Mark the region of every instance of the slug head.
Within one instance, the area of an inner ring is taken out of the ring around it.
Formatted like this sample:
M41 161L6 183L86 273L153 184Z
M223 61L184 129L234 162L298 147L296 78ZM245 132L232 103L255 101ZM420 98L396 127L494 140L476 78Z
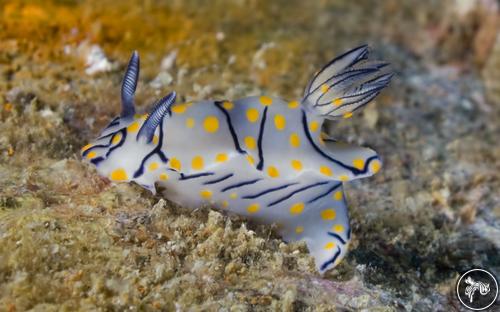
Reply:
M134 52L129 63L122 85L122 111L119 117L114 118L101 132L97 139L82 148L82 157L87 161L96 166L98 172L103 176L107 177L113 181L133 181L154 192L154 185L152 184L155 180L148 176L146 168L149 160L156 158L165 164L168 160L161 150L163 134L162 127L158 127L163 121L165 116L171 114L170 107L175 101L176 95L174 91L158 101L150 114L136 115L133 101L139 73L139 55Z

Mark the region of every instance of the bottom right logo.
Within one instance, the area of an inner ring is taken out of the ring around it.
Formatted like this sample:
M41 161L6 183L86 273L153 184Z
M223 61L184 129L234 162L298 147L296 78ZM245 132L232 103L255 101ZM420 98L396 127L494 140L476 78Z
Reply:
M461 303L467 308L478 311L486 309L494 304L497 299L499 291L498 287L498 283L494 275L489 271L482 269L472 269L461 275L457 283L456 292L457 290L457 295Z

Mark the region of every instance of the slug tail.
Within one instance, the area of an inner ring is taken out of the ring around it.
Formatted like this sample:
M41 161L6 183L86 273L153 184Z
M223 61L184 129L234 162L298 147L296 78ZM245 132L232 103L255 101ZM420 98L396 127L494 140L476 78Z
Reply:
M318 187L312 188L310 192L299 193L297 197L282 204L289 205L291 214L301 211L299 215L294 215L286 221L286 225L281 231L283 238L287 241L292 241L305 240L310 253L314 258L316 267L321 274L336 266L346 254L351 236L351 232L349 221L348 211L343 190L342 183L333 180ZM300 203L304 203L303 211Z

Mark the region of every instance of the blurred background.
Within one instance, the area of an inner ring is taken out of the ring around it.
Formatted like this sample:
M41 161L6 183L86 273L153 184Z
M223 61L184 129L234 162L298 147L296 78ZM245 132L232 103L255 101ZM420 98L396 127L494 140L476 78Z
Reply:
M345 309L379 311L461 311L453 290L458 276L470 267L484 267L500 276L500 128L500 36L499 3L493 0L399 1L260 1L256 0L210 1L60 1L0 1L0 310L113 310L234 309L243 311L277 309L301 311ZM363 111L347 121L328 124L325 130L338 139L375 148L384 161L384 168L377 176L346 185L354 237L349 257L323 278L317 275L304 243L284 244L272 230L206 209L190 212L153 196L134 185L111 185L79 161L79 149L119 112L119 87L131 51L140 51L141 71L136 103L144 112L158 98L175 89L181 100L230 99L263 94L279 96L289 100L300 99L303 89L314 72L336 55L367 42L376 58L390 61L396 74L390 86Z

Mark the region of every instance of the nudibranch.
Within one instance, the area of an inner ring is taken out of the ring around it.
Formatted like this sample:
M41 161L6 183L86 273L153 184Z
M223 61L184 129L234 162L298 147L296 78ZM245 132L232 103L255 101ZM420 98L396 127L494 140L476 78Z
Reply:
M351 234L347 208L342 186L343 182L370 176L380 170L381 161L376 153L369 148L353 146L338 142L322 133L321 129L325 119L346 119L378 95L390 82L392 74L388 69L388 63L368 59L368 46L361 46L336 57L321 69L310 81L301 100L288 102L280 98L267 96L254 96L232 101L204 101L175 104L176 92L171 93L157 101L150 114L138 115L134 107L134 96L139 76L139 57L137 51L132 54L121 88L122 113L107 125L96 140L82 149L82 157L97 168L98 173L116 182L134 182L155 193L157 184L161 186L165 197L182 206L194 209L205 204L267 224L275 223L285 241L305 240L320 274L333 267L345 256Z

